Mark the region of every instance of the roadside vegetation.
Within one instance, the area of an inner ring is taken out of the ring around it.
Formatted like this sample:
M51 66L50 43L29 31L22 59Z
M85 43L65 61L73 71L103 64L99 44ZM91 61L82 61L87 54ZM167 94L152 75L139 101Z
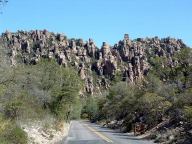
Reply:
M80 90L83 88L83 84L78 75L76 71L70 67L66 68L60 66L53 60L43 59L36 65L27 65L21 64L16 67L10 67L9 60L5 51L1 47L1 53L0 58L1 62L0 69L0 142L4 144L10 144L12 143L23 144L27 143L28 139L27 135L23 129L21 124L28 122L45 121L46 118L48 122L49 120L49 125L54 124L56 129L59 124L60 126L64 122L69 122L73 118L79 118L81 110L80 111L81 105L79 94ZM51 122L52 118L55 121Z
M167 143L171 143L175 142L182 143L189 141L191 141L191 135L190 131L192 128L192 52L190 48L185 48L181 52L174 56L174 60L177 60L179 64L177 67L173 67L167 66L163 68L162 64L166 65L168 63L165 59L157 57L150 57L150 63L153 67L142 83L140 82L133 85L129 85L125 82L120 81L115 83L106 93L108 93L102 97L92 96L87 100L88 104L84 107L82 116L86 116L85 112L90 120L94 122L98 121L104 125L113 128L117 128L124 132L128 132L133 131L135 123L139 121L145 124L145 131L148 131L155 127L160 132L156 133L152 133L152 137L158 142L166 141ZM171 130L172 134L162 139L159 133L166 133L165 127ZM156 126L161 124L166 123L162 126L156 127ZM174 135L174 138L170 137ZM178 132L175 130L178 129Z
M121 79L121 74L117 73L113 80L109 89L102 90L102 94L89 95L85 93L83 97L79 95L84 91L84 84L78 75L77 71L72 66L64 67L58 65L56 61L47 58L43 58L35 65L23 64L22 59L18 56L19 65L10 67L10 61L7 51L1 47L0 52L0 133L0 143L7 144L15 143L24 144L28 142L28 138L27 134L22 127L22 123L41 121L50 121L44 124L45 130L54 124L57 130L61 126L63 122L68 122L72 119L88 118L92 122L99 122L108 127L118 129L123 132L128 132L133 131L135 125L138 121L144 123L146 132L156 128L151 135L158 142L162 142L161 138L156 131L163 133L167 132L165 128L174 130L179 127L179 134L176 131L173 139L167 138L163 138L163 140L180 143L176 140L181 140L180 144L186 140L191 140L192 118L192 52L190 48L183 49L178 54L174 55L173 60L178 62L178 67L169 67L168 60L163 57L157 57L148 55L149 62L151 66L149 73L144 79L133 84L129 84ZM163 123L167 123L164 128L158 125Z

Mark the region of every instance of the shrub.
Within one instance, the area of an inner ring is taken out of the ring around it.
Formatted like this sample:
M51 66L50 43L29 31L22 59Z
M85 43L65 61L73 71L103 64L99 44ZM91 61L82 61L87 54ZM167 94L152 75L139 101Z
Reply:
M9 131L8 129L8 132L4 134L4 138L8 140L10 143L21 144L26 144L27 142L27 134L18 126L14 126L12 129L11 127Z
M73 112L75 111L73 110L81 109L79 94L79 93L83 86L82 82L79 77L77 73L77 72L70 68L61 68L59 72L60 77L59 78L60 82L58 85L54 85L56 86L52 91L51 97L50 108L51 112L56 115L56 117L60 119L67 120L67 121L71 119L71 117L76 118L74 117L80 117L80 111L76 113L77 115L75 116Z
M18 99L17 101L12 101L6 104L5 109L4 109L6 117L9 118L14 119L18 117L21 113L22 101L21 103Z
M1 144L27 144L27 139L28 141L27 134L17 125L16 125L14 121L8 120L6 119L2 116L0 116L0 140Z
M98 120L98 104L96 98L94 98L91 96L89 96L86 101L86 105L84 107L82 111L82 117L85 118L87 117L91 122L96 122L94 121Z
M192 106L185 106L184 109L184 114L187 120L191 122L192 122Z
M138 110L145 115L147 124L152 125L159 123L159 119L161 121L166 111L167 110L171 107L171 103L167 101L166 100L165 98L160 96L155 93L145 93L138 101Z

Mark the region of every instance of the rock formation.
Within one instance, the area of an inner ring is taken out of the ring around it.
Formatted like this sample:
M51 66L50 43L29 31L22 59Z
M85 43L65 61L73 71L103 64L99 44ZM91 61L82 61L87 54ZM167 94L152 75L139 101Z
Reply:
M92 39L89 39L86 43L81 39L69 39L63 34L56 34L49 32L46 30L40 31L38 30L28 32L24 31L20 31L13 33L7 31L2 34L1 38L5 44L10 53L10 60L13 67L19 63L17 56L20 56L21 62L28 64L36 64L41 58L56 59L60 65L66 67L70 65L74 66L79 72L81 79L85 81L85 89L88 93L93 94L96 90L104 88L105 89L109 88L111 82L115 77L117 72L120 72L123 80L129 83L133 84L137 81L143 79L150 69L150 65L148 62L148 54L152 55L155 57L165 57L168 61L168 65L173 67L177 65L177 61L172 60L172 56L187 46L179 39L167 38L159 39L158 37L150 38L139 38L135 40L130 40L129 35L125 34L123 39L113 46L109 46L105 41L100 49L97 47ZM92 72L94 71L98 76L97 82L94 82Z

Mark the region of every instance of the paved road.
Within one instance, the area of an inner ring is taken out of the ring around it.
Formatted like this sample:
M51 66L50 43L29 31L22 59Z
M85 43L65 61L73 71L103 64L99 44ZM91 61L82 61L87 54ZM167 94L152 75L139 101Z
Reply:
M98 125L83 121L72 121L71 124L70 130L68 136L63 142L62 144L153 144L153 142L146 140L141 140L138 138L130 134L125 134L116 132L113 130L107 128L103 128Z

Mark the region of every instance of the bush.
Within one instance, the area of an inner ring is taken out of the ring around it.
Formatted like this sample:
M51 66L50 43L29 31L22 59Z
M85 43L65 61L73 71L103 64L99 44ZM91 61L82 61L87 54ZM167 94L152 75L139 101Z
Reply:
M4 138L8 140L10 142L8 143L22 144L26 144L28 139L27 140L27 135L19 126L15 126L9 130L8 131L8 132L4 134Z
M22 101L21 103L18 99L17 101L12 101L6 104L5 109L4 109L6 117L9 118L14 119L18 117L21 113Z
M26 133L18 126L16 125L14 121L8 120L4 118L2 117L4 116L0 116L0 140L1 144L27 144L27 142L28 138Z
M159 124L157 123L161 122L162 118L167 110L173 105L163 97L160 96L155 93L145 93L142 97L138 99L138 105L137 107L141 114L142 112L146 118L146 123L150 125L148 126L153 126L155 124Z
M186 118L189 122L192 122L192 106L185 106L184 109L184 114Z
M124 117L125 117L131 113L135 110L135 105L137 98L140 94L140 90L135 88L135 86L131 85L129 85L125 82L121 82L116 84L110 88L109 93L107 96L107 101L103 109L106 110L106 114L108 118L113 119L121 119Z
M160 95L160 91L162 91L162 84L159 80L159 79L154 76L150 78L150 83L146 83L143 87L140 87L140 88L135 85L128 84L125 82L121 82L117 83L110 88L108 94L106 98L93 100L90 99L87 105L86 104L86 109L89 113L90 119L92 119L92 117L96 115L97 120L100 120L101 118L109 120L115 120L119 121L124 120L123 125L123 126L127 128L127 130L131 130L132 124L137 120L135 119L145 118L144 122L150 127L148 128L152 127L162 121L162 117L167 116L167 111L169 110L172 105L172 104L166 97L168 93L168 92L163 95L164 96ZM169 93L173 93L172 91Z
M36 65L31 65L17 66L14 71L14 80L8 84L5 91L4 87L0 88L0 94L2 93L1 99L3 100L2 104L4 107L4 111L7 118L16 119L17 117L17 120L21 118L24 120L35 118L41 118L45 115L49 114L53 114L55 116L59 119L69 120L71 117L76 118L80 118L81 104L79 96L79 93L83 86L82 82L79 77L77 71L71 68L65 68L58 65L54 60L43 59Z
M82 116L83 118L87 118L92 122L94 122L98 120L98 113L99 115L98 110L98 104L96 98L95 98L91 96L89 96L86 101L86 105L84 107L82 111Z
M34 96L29 95L28 93L24 91L21 91L16 94L18 95L15 95L13 94L14 97L9 99L8 103L7 100L4 105L4 114L6 117L6 118L14 120L24 120L35 119L39 119L45 116L47 112L46 111L37 101L37 98Z
M56 115L57 118L69 121L73 116L73 118L77 118L80 117L80 111L76 113L76 117L74 111L75 110L81 109L79 94L79 93L83 86L82 82L79 77L77 73L77 72L70 68L61 68L59 72L60 77L58 78L61 80L59 84L54 87L52 91L51 98L50 107L49 107L52 113Z

